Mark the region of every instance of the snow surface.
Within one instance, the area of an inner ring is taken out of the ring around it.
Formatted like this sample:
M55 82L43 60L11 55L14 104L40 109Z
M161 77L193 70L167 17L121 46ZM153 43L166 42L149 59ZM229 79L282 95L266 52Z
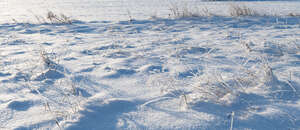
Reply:
M300 18L283 16L293 12L300 12L300 2L283 1L261 2L242 2L242 4L278 16L252 17L228 17L228 7L234 2L212 2L188 1L189 6L195 5L207 8L220 16L189 18L173 18L169 16L170 1L151 0L6 0L0 0L0 129L8 130L13 129L19 130L36 129L59 129L74 130L93 129L97 130L116 129L230 129L232 123L232 128L237 130L244 129L272 130L300 129L300 102L299 98L300 80ZM38 17L45 16L48 11L62 13L74 19L73 24L59 24L39 23Z

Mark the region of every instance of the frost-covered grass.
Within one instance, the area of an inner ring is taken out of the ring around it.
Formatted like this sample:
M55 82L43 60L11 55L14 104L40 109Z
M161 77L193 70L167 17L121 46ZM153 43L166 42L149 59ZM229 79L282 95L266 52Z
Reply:
M300 75L300 62L299 19L296 15L286 16L291 12L298 12L291 7L298 2L288 3L284 2L272 3L266 2L272 8L283 7L278 5L290 5L290 10L285 10L284 15L261 16L257 17L250 12L243 12L244 15L230 16L230 10L224 11L228 15L219 15L218 10L219 6L226 5L228 10L232 4L221 3L199 3L195 1L188 1L186 5L177 4L179 13L182 7L186 12L190 12L189 5L196 5L202 8L205 15L194 16L189 13L177 14L178 17L170 17L170 7L176 10L169 2L161 1L100 1L75 1L32 1L28 0L23 4L29 4L37 9L46 5L49 9L38 12L34 11L33 17L24 17L17 1L13 0L0 3L6 7L17 7L16 12L0 16L14 18L15 22L1 22L6 20L0 19L0 129L64 129L68 130L95 129L300 129L300 103L299 99ZM70 24L61 24L59 20L47 25L52 20L45 22L39 22L34 16L45 16L49 10L56 12L56 17L60 18L60 12L69 17L76 19ZM249 8L260 12L261 7L250 2L245 9ZM112 9L105 15L101 12L108 9ZM133 7L143 7L143 12ZM148 19L155 14L156 18ZM77 6L76 10L71 9Z
M299 12L293 12L293 11L288 13L280 14L275 11L276 12L269 12L265 10L259 9L252 6L247 6L247 4L240 2L232 2L230 3L224 2L223 7L224 5L227 7L223 8L222 13L217 13L216 9L212 9L205 5L201 4L196 4L190 1L170 1L169 4L169 18L186 18L207 17L215 17L219 16L224 17L299 17Z

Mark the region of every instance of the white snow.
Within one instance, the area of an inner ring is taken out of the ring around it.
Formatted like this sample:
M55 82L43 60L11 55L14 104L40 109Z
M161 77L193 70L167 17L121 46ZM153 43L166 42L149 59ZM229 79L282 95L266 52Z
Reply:
M232 123L234 129L256 129L260 130L273 129L300 129L300 102L299 98L300 80L300 17L291 17L286 14L293 13L300 14L300 2L292 1L205 2L196 0L181 1L153 0L4 0L0 0L0 129L8 130L13 129L19 130L36 129L59 129L74 130L93 129L97 130L114 129L230 129ZM210 12L218 16L187 18L175 18L170 15L170 4L196 9L207 8ZM272 16L230 17L228 10L232 4L241 4ZM46 18L47 11L52 11L58 14L62 13L72 19L73 24L51 24L37 18Z

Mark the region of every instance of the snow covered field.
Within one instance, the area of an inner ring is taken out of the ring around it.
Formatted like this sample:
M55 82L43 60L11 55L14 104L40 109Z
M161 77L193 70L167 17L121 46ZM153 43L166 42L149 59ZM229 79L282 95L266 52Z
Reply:
M0 129L6 130L57 129L76 130L93 129L97 130L124 129L178 129L223 130L234 129L275 130L300 129L300 17L286 16L290 14L300 14L300 1L238 2L203 2L195 0L184 1L158 0L5 0L0 0ZM214 15L209 17L183 18L174 18L170 10L173 5L195 9L206 9ZM244 5L269 16L245 17L230 17L230 7L234 4ZM72 19L72 24L50 24L42 20L50 10L58 14L62 13Z

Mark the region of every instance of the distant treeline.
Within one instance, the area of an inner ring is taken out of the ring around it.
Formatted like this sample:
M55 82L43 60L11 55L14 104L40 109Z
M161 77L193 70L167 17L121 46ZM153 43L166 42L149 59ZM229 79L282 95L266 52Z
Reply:
M299 1L300 3L300 0L201 0L204 1Z

